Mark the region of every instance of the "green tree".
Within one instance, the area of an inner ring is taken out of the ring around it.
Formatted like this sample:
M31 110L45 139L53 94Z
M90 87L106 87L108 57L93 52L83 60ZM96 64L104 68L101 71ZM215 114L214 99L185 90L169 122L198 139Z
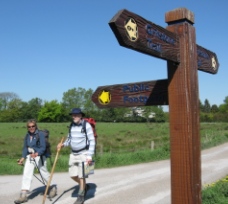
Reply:
M62 122L64 120L65 116L63 109L63 108L62 104L58 103L58 101L57 100L53 100L49 102L46 101L38 114L38 121L41 122Z
M96 118L96 117L98 110L97 106L93 103L92 99L91 99L93 94L93 90L91 89L87 90L86 90L84 94L84 100L83 109L86 115L86 117L91 117Z
M15 99L19 99L19 97L16 93L10 92L2 92L1 94L0 92L1 106L1 110L6 110L8 107L9 102Z
M0 116L0 121L3 122L16 122L20 121L21 117L21 108L23 103L21 99L17 98L15 98L13 99L8 102L7 103L7 109L2 110Z
M143 110L143 117L145 117L148 123L151 119L154 120L155 116L155 109L158 107L156 106L146 106L142 108Z
M208 99L205 99L204 104L204 112L206 113L210 113L211 111L211 107L209 102Z
M118 122L123 122L124 120L124 116L127 115L125 114L129 112L129 109L124 107L122 108L116 108L114 109L115 113L115 121Z
M12 115L10 111L6 110L1 110L0 113L0 122L10 122L12 119Z
M166 118L165 114L164 113L163 108L160 106L147 106L143 107L144 112L143 115L145 118L146 116L147 121L151 121L150 120L157 122L165 122Z
M3 100L4 99L0 98L0 112L3 108Z
M211 112L213 113L217 113L219 110L218 106L215 104L211 106Z
M166 116L161 106L158 106L155 112L155 122L165 122L166 120Z
M220 113L224 113L224 114L228 113L228 96L226 96L224 100L224 103L219 106L219 111Z
M63 93L62 102L63 106L67 112L68 113L69 113L71 109L77 107L83 109L84 109L84 105L86 102L86 90L84 88L78 87L80 88L75 88L71 89L66 92Z
M199 105L201 113L202 112L204 112L204 106L201 101L200 99L199 101Z
M22 111L22 117L21 115L22 121L27 121L29 119L36 119L37 121L38 117L38 114L42 107L43 102L42 99L38 98L34 98L30 100L31 101L25 102L23 103L21 113Z
M110 122L112 122L116 120L116 113L114 108L106 108L102 110L101 115L101 121Z
M228 106L228 96L226 96L224 100L224 104L227 104Z
M81 108L86 115L86 117L101 118L101 112L93 102L91 98L92 98L93 91L94 90L90 89L87 90L80 87L79 88L75 88L71 89L66 92L63 93L62 103L63 105L63 109L66 115L68 115L68 114L72 108L78 107ZM68 116L68 120L70 119Z

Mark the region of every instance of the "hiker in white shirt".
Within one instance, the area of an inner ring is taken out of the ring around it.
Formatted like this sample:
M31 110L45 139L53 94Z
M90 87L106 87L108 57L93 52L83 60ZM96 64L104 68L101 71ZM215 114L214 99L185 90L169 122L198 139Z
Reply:
M83 161L85 165L86 164L90 164L92 161L92 156L94 155L95 147L95 140L93 130L90 124L89 123L84 121L83 117L86 115L80 110L82 109L79 108L73 108L69 114L72 116L72 122L70 126L68 136L66 140L63 144L58 144L57 147L58 150L62 148L62 147L69 146L71 147L71 152L69 160L69 174L71 178L79 184L79 190L77 199L74 204L83 204L85 199L86 194L88 190L89 186L86 182L86 181L83 175ZM85 122L85 129L84 131L83 124Z

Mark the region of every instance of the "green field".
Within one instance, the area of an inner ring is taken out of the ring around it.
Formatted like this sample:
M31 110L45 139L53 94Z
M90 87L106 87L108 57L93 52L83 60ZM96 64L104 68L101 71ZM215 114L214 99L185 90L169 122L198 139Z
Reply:
M165 159L169 158L169 153L170 149L169 144L169 123L97 123L98 141L95 160L96 160L96 168L104 168L152 161ZM21 157L22 146L24 137L26 133L26 123L0 123L0 154L1 160L0 175L11 174L22 174L22 169L16 162L17 159ZM202 149L208 148L228 141L228 123L201 123L200 125L201 145ZM56 151L56 145L58 144L62 137L66 138L69 123L39 123L38 125L40 129L46 129L50 130L50 140L52 147L52 160L54 160ZM70 150L69 148L62 148L55 170L57 172L67 171L68 164L67 163ZM51 168L51 162L49 162L49 168Z

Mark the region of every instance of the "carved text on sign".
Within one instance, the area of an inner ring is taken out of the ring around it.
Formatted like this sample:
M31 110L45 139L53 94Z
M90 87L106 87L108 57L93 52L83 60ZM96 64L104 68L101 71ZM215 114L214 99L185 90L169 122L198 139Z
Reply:
M150 91L149 87L148 85L140 84L136 84L132 85L124 85L123 88L123 93L132 92L137 92ZM139 103L147 104L146 103L148 99L148 97L144 95L140 95L132 97L128 95L124 95L123 98L124 103L137 103L135 104L136 106L138 102Z

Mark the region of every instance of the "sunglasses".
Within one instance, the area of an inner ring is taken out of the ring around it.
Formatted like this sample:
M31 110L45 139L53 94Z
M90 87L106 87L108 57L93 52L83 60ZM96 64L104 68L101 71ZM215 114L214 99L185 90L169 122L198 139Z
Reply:
M26 126L29 128L34 128L36 126Z

